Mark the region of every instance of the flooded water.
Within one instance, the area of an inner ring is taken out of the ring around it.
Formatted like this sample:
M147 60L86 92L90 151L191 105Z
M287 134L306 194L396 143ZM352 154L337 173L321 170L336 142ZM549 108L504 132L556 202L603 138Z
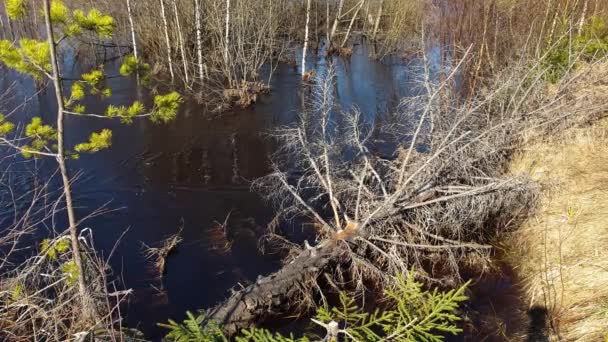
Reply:
M268 274L279 267L279 257L260 253L257 239L273 216L273 210L255 193L250 190L250 181L265 175L269 170L268 159L276 147L264 136L274 127L293 123L301 106L301 76L294 68L284 65L279 67L273 78L270 95L262 97L252 108L232 110L219 116L206 113L201 105L187 101L175 121L167 125L156 125L144 120L127 125L104 119L69 117L66 123L67 140L70 145L85 140L91 132L106 128L113 129L113 147L93 155L84 155L77 161L69 162L72 174L82 171L74 187L79 218L104 205L115 211L87 220L83 225L92 229L97 247L106 254L116 245L116 249L110 261L115 273L134 294L125 309L128 325L143 330L149 338L158 339L164 332L155 325L170 318L182 319L186 312L211 307L226 297L232 287L254 280L258 275ZM375 120L395 106L399 99L412 91L412 81L416 76L415 62L380 62L369 59L366 47L357 45L350 59L333 58L336 68L336 98L344 109L356 105L369 120ZM15 122L25 122L35 115L47 122L53 122L55 105L52 91L37 93L33 82L11 71L1 70L0 92L13 85L13 99L6 107L22 104L27 96L32 98L10 119ZM144 90L138 89L135 79L114 78L107 81L114 93L108 101L91 100L85 104L88 112L103 112L107 104L129 104L138 99L149 100ZM167 260L166 273L160 282L143 255L143 245L158 246L159 241L180 231L183 241ZM216 247L223 242L217 240L217 224L228 217L227 231L233 243L229 252ZM65 58L63 72L76 78L83 70L69 58ZM328 60L312 55L308 64L321 72L327 67ZM38 166L43 170L54 167L53 160ZM107 74L115 73L115 65L107 64Z

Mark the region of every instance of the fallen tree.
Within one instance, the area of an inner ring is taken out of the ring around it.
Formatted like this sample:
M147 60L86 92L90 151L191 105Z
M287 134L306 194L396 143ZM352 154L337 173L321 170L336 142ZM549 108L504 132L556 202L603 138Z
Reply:
M305 296L311 279L316 279L332 263L340 262L341 257L345 256L346 249L335 241L327 240L317 246L308 248L302 251L293 261L286 265L277 272L265 277L259 277L256 282L234 293L227 301L216 307L208 313L207 319L219 323L227 334L233 334L252 325L255 321L283 313L299 305L297 298Z
M547 70L541 63L516 65L490 81L473 96L465 100L458 97L454 79L467 57L468 53L448 74L444 70L432 74L425 55L419 95L403 100L397 112L385 117L366 118L355 109L345 112L336 107L333 95L333 75L331 71L316 78L312 93L313 101L307 105L296 125L279 129L275 134L282 148L274 157L274 172L255 183L281 211L285 218L304 217L314 224L316 247L302 249L277 232L269 229L268 238L274 241L283 241L292 252L282 269L236 292L225 302L209 312L208 319L224 323L230 333L265 318L292 310L295 302L301 310L317 301L301 299L316 295L325 298L318 277L341 290L348 289L360 293L371 286L385 287L399 274L403 274L415 267L418 275L429 284L441 284L451 287L461 282L460 270L463 265L488 266L488 257L492 251L491 241L501 233L518 225L535 207L538 187L526 177L505 175L505 167L513 150L532 136L538 136L595 119L607 109L608 105L598 103L592 95L580 90L580 73L572 73L553 86L546 81ZM584 82L603 82L599 75L585 78Z

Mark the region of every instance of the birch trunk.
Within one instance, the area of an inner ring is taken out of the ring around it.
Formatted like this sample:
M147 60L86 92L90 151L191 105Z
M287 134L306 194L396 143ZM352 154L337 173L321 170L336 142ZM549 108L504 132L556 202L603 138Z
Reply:
M1 33L0 37L4 37L5 28L4 23L2 16L1 14L0 17L0 33Z
M136 41L135 30L133 18L132 13L131 1L130 0L126 0L127 7L128 13L128 17L130 26L132 43L133 47L133 50L135 58L139 61L138 56L137 42Z
M585 0L584 5L582 12L580 21L578 27L578 33L579 35L582 34L583 28L586 18L586 13L588 9L588 0Z
M330 35L329 16L329 1L326 1L326 45L326 51L328 50L327 45L329 44L330 40Z
M73 205L72 194L70 179L65 160L64 139L64 99L58 63L53 29L50 18L50 0L44 0L44 6L45 22L47 37L51 60L52 74L52 80L55 92L57 103L57 151L58 149L57 161L59 166L63 184L63 190L68 218L70 236L73 260L78 272L78 287L82 308L83 320L87 322L94 322L97 316L92 297L86 285L85 274L81 258L81 253L78 238L78 228Z
M188 68L187 57L185 51L184 42L181 27L177 4L177 0L173 0L173 6L175 14L175 17L178 35L178 42L180 46L180 52L182 60L184 71L185 80L187 87L189 84L189 73Z
M344 46L348 40L349 36L353 26L354 22L358 15L365 2L365 0L361 0L356 11L351 19L349 26L342 43L341 46L341 47L345 47Z
M226 67L228 66L228 62L229 40L229 34L230 14L230 0L226 0L226 7L225 28L225 37L224 56L224 60Z
M199 73L199 78L202 83L204 79L203 59L202 52L202 20L201 15L200 0L195 0L195 22L196 28L197 50L197 58Z
M164 0L160 0L161 10L161 15L163 20L166 43L168 62L171 78L172 84L174 81L175 77L173 67L171 52L171 47L169 33L168 29L168 25L165 8L164 4Z
M302 72L302 77L304 77L306 70L306 58L308 46L309 38L309 28L310 16L311 4L311 0L307 0L306 19L305 30L304 45L302 55L302 67L301 74Z
M381 19L381 18L383 11L383 4L384 0L380 0L380 2L377 16L375 20L372 36L372 40L375 40Z
M338 8L338 11L333 23L330 35L329 36L330 43L331 41L335 35L337 28L338 25L341 18L343 6L344 6L344 0L340 0Z

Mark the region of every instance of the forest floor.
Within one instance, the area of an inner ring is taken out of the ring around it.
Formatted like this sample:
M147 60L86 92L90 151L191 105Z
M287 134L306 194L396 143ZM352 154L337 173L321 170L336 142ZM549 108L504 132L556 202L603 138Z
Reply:
M511 163L510 170L513 174L527 174L541 185L543 196L535 213L515 232L509 237L506 248L507 260L513 267L524 288L524 301L530 309L541 310L547 313L547 324L550 328L552 341L608 341L608 119L604 118L585 127L577 127L527 144L525 149L516 154ZM604 84L593 90L597 94L608 95L608 85Z

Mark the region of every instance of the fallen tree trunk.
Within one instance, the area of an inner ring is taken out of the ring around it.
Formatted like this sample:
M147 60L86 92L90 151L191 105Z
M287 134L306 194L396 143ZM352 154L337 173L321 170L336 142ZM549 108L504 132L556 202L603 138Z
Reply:
M285 265L278 271L265 277L261 277L254 283L236 292L224 302L209 311L207 319L218 323L222 326L225 333L231 335L267 317L280 315L298 304L296 298L301 295L306 283L317 278L328 266L337 262L344 262L343 257L346 251L343 242L330 239L324 241L316 246L305 249L291 262Z

